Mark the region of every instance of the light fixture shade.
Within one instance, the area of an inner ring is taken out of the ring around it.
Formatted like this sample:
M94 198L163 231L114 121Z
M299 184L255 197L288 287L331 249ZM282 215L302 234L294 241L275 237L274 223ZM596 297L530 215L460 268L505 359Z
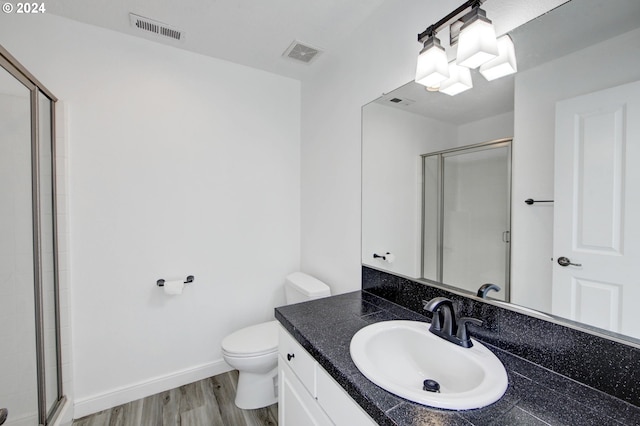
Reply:
M448 95L453 96L472 88L473 87L470 69L455 64L453 60L449 65L450 78L441 83L439 91Z
M476 8L469 14L473 14L462 27L460 33L458 41L457 64L469 68L476 68L486 62L494 58L498 55L498 48L496 38L495 30L490 20L486 18L484 10Z
M418 57L415 81L420 84L429 87L439 86L440 83L449 77L448 64L446 53L439 40L435 37L431 36L424 45Z
M512 40L509 35L504 35L497 40L498 44L499 53L497 57L485 63L481 66L479 71L487 80L491 81L498 78L518 72L515 53L515 48Z

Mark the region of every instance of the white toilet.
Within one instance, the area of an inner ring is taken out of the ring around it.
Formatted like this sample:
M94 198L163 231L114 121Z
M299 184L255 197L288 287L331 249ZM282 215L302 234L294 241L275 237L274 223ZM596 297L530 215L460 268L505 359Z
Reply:
M254 409L268 406L277 402L277 368L278 346L278 321L270 321L241 329L224 338L221 345L224 359L231 366L239 371L239 376L235 402L236 406L242 409ZM296 272L287 276L285 282L285 295L287 305L330 296L330 289L326 284L315 278L300 272Z

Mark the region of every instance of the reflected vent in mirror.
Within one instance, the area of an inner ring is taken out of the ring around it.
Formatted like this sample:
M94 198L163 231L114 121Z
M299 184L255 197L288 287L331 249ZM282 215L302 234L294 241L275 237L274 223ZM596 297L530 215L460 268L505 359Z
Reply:
M157 21L131 13L129 13L131 26L138 29L138 30L179 41L183 41L185 34L181 31L174 28L164 23Z
M416 101L407 98L403 98L393 97L387 100L392 103L397 105L408 106L412 105Z

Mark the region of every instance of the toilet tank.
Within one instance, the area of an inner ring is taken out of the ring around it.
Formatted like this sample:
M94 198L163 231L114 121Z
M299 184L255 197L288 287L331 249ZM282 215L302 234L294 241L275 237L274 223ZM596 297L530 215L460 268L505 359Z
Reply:
M285 282L285 295L287 304L292 304L301 302L325 297L330 296L330 288L323 282L311 276L301 272L294 272L286 277Z

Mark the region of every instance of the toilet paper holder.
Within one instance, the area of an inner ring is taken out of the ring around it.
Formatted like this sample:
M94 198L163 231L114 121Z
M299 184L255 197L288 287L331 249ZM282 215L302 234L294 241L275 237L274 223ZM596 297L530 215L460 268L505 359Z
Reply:
M187 276L185 281L184 282L185 284L194 282L195 277L192 275L188 275L190 276ZM164 279L161 279L157 280L157 286L159 287L163 287L165 282L165 280Z

